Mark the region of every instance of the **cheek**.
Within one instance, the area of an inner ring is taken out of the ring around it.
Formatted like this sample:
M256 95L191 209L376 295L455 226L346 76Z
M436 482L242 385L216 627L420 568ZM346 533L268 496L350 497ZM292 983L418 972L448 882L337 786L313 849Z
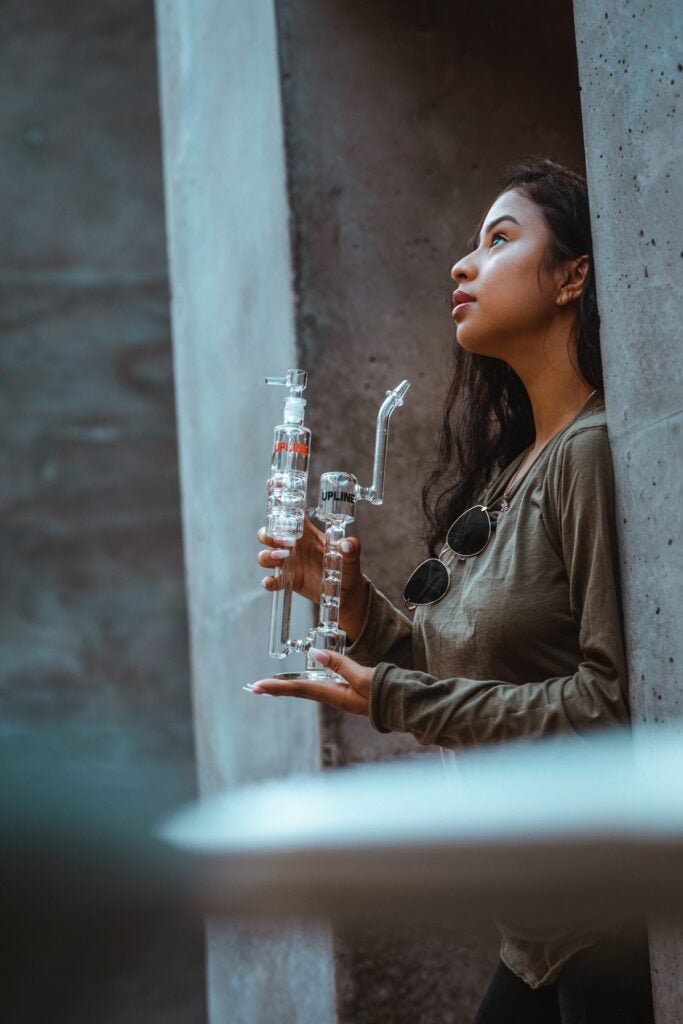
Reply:
M510 252L511 259L499 259L491 269L491 273L486 280L484 292L485 306L498 316L509 317L510 321L533 321L539 314L543 315L547 305L547 297L542 287L542 278L539 282L538 258L533 252L525 258L520 258L521 254Z
M547 320L549 313L548 298L539 283L537 258L534 253L520 259L520 253L510 253L510 259L501 258L492 263L481 276L479 301L457 326L457 342L466 350L485 355L498 355L506 351L511 337L518 337L537 330Z

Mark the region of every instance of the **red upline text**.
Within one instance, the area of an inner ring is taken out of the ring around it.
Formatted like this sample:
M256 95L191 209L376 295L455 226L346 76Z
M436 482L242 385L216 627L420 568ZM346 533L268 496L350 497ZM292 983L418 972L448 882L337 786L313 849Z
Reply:
M274 453L276 454L282 451L285 451L302 455L308 455L309 449L308 445L300 443L292 443L289 447L286 441L282 441L275 444L274 449Z

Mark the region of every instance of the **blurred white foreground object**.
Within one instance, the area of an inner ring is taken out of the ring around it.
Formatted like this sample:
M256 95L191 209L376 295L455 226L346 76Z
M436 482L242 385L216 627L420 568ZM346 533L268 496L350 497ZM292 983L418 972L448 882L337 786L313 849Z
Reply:
M650 912L683 915L683 744L680 736L661 728L654 732L594 734L588 737L513 744L459 754L457 773L429 754L407 761L358 766L240 787L173 815L158 826L158 835L193 859L204 910L239 915L319 915L350 919L441 919L533 908L589 907L592 913Z

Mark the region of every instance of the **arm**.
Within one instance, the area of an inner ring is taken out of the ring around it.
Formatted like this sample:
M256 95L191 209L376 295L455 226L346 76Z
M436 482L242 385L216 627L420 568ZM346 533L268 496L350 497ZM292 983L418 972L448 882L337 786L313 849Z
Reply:
M385 661L377 666L372 677L369 716L376 731L410 731L421 744L454 748L490 742L568 732L583 734L592 729L628 722L627 686L618 578L618 562L614 516L614 491L612 467L606 428L592 426L573 434L558 451L554 467L548 466L549 485L542 517L549 540L563 560L568 578L570 606L578 627L581 660L573 675L552 677L519 685L503 680L441 679L416 671L405 671Z
M360 632L353 642L347 647L346 654L362 665L373 666L379 662L385 660L403 668L411 668L414 664L412 646L412 624L409 618L399 611L368 579L368 595L364 620Z

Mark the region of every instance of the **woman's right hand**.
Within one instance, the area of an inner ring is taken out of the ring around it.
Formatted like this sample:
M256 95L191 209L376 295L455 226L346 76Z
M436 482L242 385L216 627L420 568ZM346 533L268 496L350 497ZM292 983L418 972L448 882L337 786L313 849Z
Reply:
M304 523L304 534L297 542L292 554L284 556L278 552L286 552L292 549L268 536L262 527L257 534L258 540L267 546L257 556L258 565L268 569L282 568L286 557L294 558L291 569L293 590L318 605L320 597L325 536L323 532L315 527L307 517ZM368 585L360 566L360 543L357 538L349 537L342 542L343 569L341 590L340 624L352 638L360 632L367 602ZM274 576L266 576L263 581L264 588L271 592L277 588L277 582Z

